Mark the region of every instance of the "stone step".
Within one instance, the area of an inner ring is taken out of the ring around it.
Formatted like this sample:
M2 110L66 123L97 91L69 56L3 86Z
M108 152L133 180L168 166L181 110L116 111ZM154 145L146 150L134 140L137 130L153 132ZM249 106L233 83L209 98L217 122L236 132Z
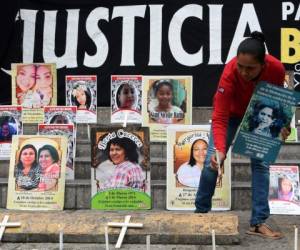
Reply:
M145 244L146 236L150 234L151 240L151 244L180 244L211 245L211 228L215 230L218 245L233 245L240 244L240 239L238 229L238 216L231 213L220 213L198 214L182 212L156 211L135 211L132 215L130 223L143 223L143 228L139 229L128 228L123 243L138 244ZM6 229L3 239L6 242L21 242L25 243L32 242L57 242L59 232L63 229L64 243L104 243L105 239L104 235L106 226L108 222L124 222L124 218L129 212L107 212L91 210L48 212L12 211L4 210L0 212L0 219L6 215L10 216L9 220L22 223L20 228L10 228ZM108 230L110 244L116 243L120 232L120 228L110 228Z
M64 209L90 209L91 189L91 184L90 180L84 179L79 180L66 181L65 196L65 200ZM232 210L241 210L250 209L251 201L251 193L250 182L232 181ZM151 183L152 209L166 209L166 180L153 180ZM6 178L0 178L0 195L1 193L0 202L0 208L6 208L7 192L7 185L8 183Z

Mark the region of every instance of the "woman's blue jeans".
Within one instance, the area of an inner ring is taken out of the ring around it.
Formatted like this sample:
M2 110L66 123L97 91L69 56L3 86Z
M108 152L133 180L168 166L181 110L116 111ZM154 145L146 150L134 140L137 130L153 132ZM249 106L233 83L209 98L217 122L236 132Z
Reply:
M270 214L268 202L269 188L269 165L261 161L255 159L251 159L252 181L252 212L250 222L251 226L259 224L264 222L268 218ZM200 182L196 196L195 203L196 208L195 212L201 213L205 213L211 210L212 204L212 197L214 193L216 185L217 176L217 172L211 168L210 158L215 151L213 137L211 131L210 136L208 150L204 164L204 168L201 174ZM242 119L236 118L230 118L227 131L226 150L228 151L236 132L239 125Z

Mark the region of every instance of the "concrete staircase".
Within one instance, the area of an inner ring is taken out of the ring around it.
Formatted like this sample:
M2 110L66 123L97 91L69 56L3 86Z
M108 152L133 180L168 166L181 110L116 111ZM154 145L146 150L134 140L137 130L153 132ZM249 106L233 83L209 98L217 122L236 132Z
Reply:
M89 138L89 125L79 124L77 128L77 141L75 167L75 180L71 181L66 181L65 202L65 210L78 210L90 208L91 187L90 182L91 177L90 154L91 148ZM166 206L166 143L156 143L150 144L151 178L151 188L153 209L148 213L165 210ZM251 185L250 181L251 177L250 163L249 159L233 154L232 157L232 210L249 210L251 205ZM300 143L289 143L283 145L276 163L290 165L300 165ZM9 159L0 161L0 208L6 207ZM211 108L197 108L193 108L193 124L207 124L211 116ZM98 108L98 123L110 125L110 108ZM38 128L34 125L26 125L24 128L24 134L36 134ZM296 115L296 122L300 117L300 109L298 109ZM300 134L299 128L298 134Z

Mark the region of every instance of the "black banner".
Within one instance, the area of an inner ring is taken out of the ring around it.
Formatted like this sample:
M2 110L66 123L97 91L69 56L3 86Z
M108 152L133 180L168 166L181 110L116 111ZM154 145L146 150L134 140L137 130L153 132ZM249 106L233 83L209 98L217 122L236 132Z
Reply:
M1 9L0 22L2 34L0 45L1 70L0 75L1 87L0 104L11 104L11 78L4 70L10 70L10 64L16 62L44 62L57 64L58 88L58 105L65 105L65 75L97 75L98 83L98 106L110 106L110 75L193 75L193 106L210 106L221 73L225 63L235 55L239 42L255 30L260 30L266 35L266 44L268 52L281 60L289 70L300 70L300 66L296 64L300 59L300 6L299 1L282 2L277 0L272 2L259 0L245 1L216 1L208 0L202 1L182 0L154 1L132 0L117 1L107 0L102 1L90 0L24 0L20 1L12 0Z

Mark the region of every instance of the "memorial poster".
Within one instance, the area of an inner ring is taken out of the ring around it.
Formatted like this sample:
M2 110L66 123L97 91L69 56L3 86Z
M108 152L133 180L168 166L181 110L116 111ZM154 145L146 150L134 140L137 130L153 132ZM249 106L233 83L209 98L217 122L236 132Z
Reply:
M45 63L33 63L29 64L15 63L11 65L12 71L11 77L12 81L12 105L20 105L23 107L22 116L22 123L42 123L44 118L43 107L46 106L56 105L57 101L57 89L56 72L56 68L55 64Z
M289 166L276 165L272 165L270 168L270 179L269 200L270 214L281 214L300 215L300 196L299 173L299 168L297 165Z
M300 93L264 82L260 82L257 86L251 99L236 136L233 148L233 152L270 163L276 162L275 161L281 146L282 142L280 131L284 127L288 127L295 112L297 101L298 103Z
M75 158L74 141L74 125L72 124L39 124L38 127L38 131L40 135L58 135L65 136L67 139L67 150L66 171L66 179L69 180L73 180L74 178L74 162Z
M44 107L44 123L47 124L76 124L76 119L77 107L75 106L48 106Z
M142 120L143 126L149 126L150 130L150 141L166 141L166 130L169 125L188 124L192 123L192 76L143 76L143 97Z
M124 76L126 75L112 75L111 78L111 123L141 123L142 121L141 113L142 101L142 76L132 75Z
M194 202L200 181L201 174L203 169L208 147L210 130L210 125L179 125L168 127L167 132L167 202L166 206L168 210L195 210ZM212 199L212 210L230 210L231 206L231 157L230 152L228 152L226 161L224 162L223 171L223 175L221 179L217 184L215 193Z
M23 130L21 118L22 112L22 107L20 106L16 106L0 105L0 159L6 159L10 157L11 148L12 136L15 135L19 135L23 134Z
M66 106L77 106L77 110L76 121L78 123L97 123L97 76L93 75L67 75L66 78Z
M91 208L105 210L126 210L147 209L151 208L150 164L149 159L149 135L148 128L138 127L140 128L128 128L114 127L110 128L98 127L91 128L92 148L91 162L92 164L91 174L92 178L91 182L92 190Z
M56 136L52 135L47 136L39 135L19 135L13 136L11 157L10 162L8 186L7 205L7 209L26 210L62 210L64 205L65 178L65 174L67 147L67 139L62 136Z

